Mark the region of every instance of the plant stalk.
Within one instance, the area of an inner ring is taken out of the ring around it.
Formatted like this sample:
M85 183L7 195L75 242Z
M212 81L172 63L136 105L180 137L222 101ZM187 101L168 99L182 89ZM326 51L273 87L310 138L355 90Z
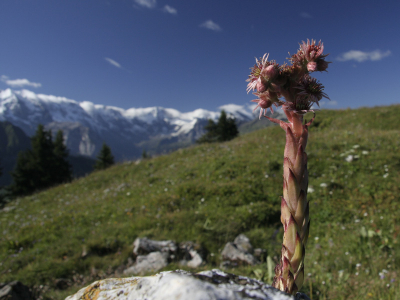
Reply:
M273 122L280 124L281 128L285 130L286 134L286 143L284 153L283 192L283 196L281 200L281 219L284 229L283 243L279 262L275 268L275 276L273 282L274 287L292 295L296 294L303 285L304 277L304 265L305 249L309 233L310 222L309 215L309 204L307 200L308 177L306 148L308 136L308 128L311 124L314 118L308 124L303 124L303 115L293 111L289 111L283 107L283 109L288 119L289 123L269 118Z

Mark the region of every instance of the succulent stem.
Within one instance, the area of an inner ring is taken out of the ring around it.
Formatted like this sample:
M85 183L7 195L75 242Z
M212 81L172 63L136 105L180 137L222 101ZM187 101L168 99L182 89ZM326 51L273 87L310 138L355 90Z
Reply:
M294 294L299 291L303 283L304 277L304 267L305 247L307 242L309 227L309 205L307 199L308 176L307 165L307 156L305 151L308 135L308 128L309 124L303 124L303 115L292 111L288 111L284 106L284 111L288 117L289 123L268 118L274 122L279 123L286 133L286 142L284 156L283 195L281 205L281 221L284 227L284 235L280 261L275 268L275 274L273 286L290 294Z

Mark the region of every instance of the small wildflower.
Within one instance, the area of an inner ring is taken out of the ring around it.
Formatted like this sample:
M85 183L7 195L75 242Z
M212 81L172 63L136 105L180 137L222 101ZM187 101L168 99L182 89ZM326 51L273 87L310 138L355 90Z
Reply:
M383 178L387 178L389 175L389 173L387 173L383 175Z
M359 145L354 145L353 148L356 149L360 147Z
M360 219L356 219L355 222L355 223L359 223L360 221Z
M314 188L310 186L309 186L307 190L307 193L313 193L314 192Z
M361 263L357 263L356 265L356 269L357 268L361 267Z
M368 155L370 153L368 151L364 150L362 152L363 155Z
M353 155L349 155L344 159L348 162L352 162L354 158L354 156Z
M317 237L313 238L317 241L319 240L319 237Z
M348 254L349 256L349 252L345 252L346 257Z
M320 187L325 188L328 186L326 183L322 183L321 182Z
M364 217L368 216L368 213L366 211L364 214Z

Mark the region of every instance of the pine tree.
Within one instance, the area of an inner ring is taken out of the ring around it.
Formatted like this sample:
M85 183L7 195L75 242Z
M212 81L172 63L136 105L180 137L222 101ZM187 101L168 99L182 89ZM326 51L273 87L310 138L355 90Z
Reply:
M236 137L239 133L234 118L228 118L226 112L222 109L220 117L217 124L218 140L219 142L228 141Z
M207 124L204 128L206 132L201 138L197 140L197 143L209 143L216 142L218 139L218 130L217 125L213 120L209 119Z
M64 144L63 133L60 129L57 133L54 143L54 148L55 162L53 166L54 172L54 177L55 175L54 182L59 183L67 182L71 181L72 177L71 164L67 161L68 155L68 150Z
M11 174L13 178L13 182L10 188L12 195L24 195L29 194L36 190L38 182L38 175L36 171L36 161L31 150L26 150L28 151L23 151L18 153L18 157L15 169Z
M102 170L107 168L114 164L114 158L111 151L110 147L104 143L103 144L103 145L98 156L97 155L97 160L94 167L95 170Z
M228 118L226 113L223 109L217 123L210 119L209 118L208 123L205 127L206 133L196 142L201 143L207 143L228 141L236 137L239 133L234 118Z
M31 193L37 190L43 189L67 181L71 179L71 170L70 166L66 160L68 153L65 147L62 143L62 132L57 132L56 143L53 143L51 131L44 130L44 126L39 124L35 134L31 139L32 150L19 153L16 166L12 173L13 183L11 186L11 190L14 195L22 195Z

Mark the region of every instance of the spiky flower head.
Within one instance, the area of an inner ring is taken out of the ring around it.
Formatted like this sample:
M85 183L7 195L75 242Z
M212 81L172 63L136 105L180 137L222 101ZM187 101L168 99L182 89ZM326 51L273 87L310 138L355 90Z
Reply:
M322 71L326 71L327 67L330 62L325 62L325 58L329 54L323 54L324 47L321 41L317 44L315 40L311 40L307 39L307 43L303 41L300 45L300 47L297 53L291 56L290 60L293 65L298 65L307 70L307 72Z
M274 103L276 107L278 102L280 102L278 98L278 94L269 90L266 91L261 93L253 93L259 97L258 99L252 100L252 102L256 102L257 104L253 111L260 107L260 112L259 117L260 119L263 114L266 115L267 109L270 108L271 112L273 112L273 108L272 106Z
M275 61L268 61L269 54L265 54L262 58L256 59L256 64L251 68L251 72L248 79L247 91L256 90L255 94L259 98L251 101L258 103L255 109L260 108L260 116L265 115L268 108L273 112L273 105L278 106L284 105L285 109L302 114L311 110L313 104L319 105L319 101L324 97L330 99L323 91L324 87L314 78L310 77L308 73L316 71L326 71L329 63L324 60L327 55L323 54L324 47L321 41L318 43L314 40L307 39L307 42L302 42L297 53L288 58L291 64L278 65ZM279 99L284 98L285 102Z
M311 104L315 103L319 106L318 102L324 97L330 100L328 96L324 91L323 93L324 87L317 79L310 76L306 74L306 76L305 74L297 87L296 87L299 91L297 95L298 98L301 98L311 103Z
M310 43L310 41L308 38L306 43L303 41L300 45L299 54L303 56L308 62L315 62L317 59L326 57L327 55L322 55L324 48L323 44L320 40L318 44L316 44L316 41L312 39Z
M262 92L269 87L268 86L277 74L279 74L279 65L274 61L268 61L269 54L266 53L262 58L258 59L256 57L256 64L251 68L251 72L248 79L245 81L249 81L247 88L247 92L250 92L252 90L257 90L258 92Z

